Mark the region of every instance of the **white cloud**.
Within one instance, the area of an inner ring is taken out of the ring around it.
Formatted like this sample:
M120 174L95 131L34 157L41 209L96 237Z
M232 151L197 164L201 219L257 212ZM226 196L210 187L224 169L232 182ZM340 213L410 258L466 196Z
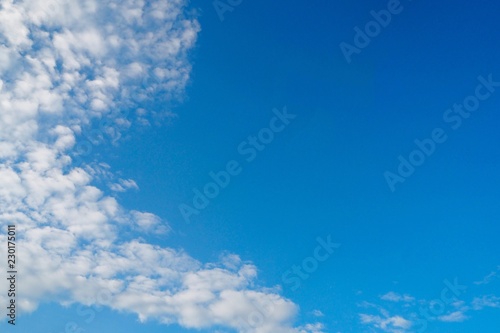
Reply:
M409 331L413 324L413 322L399 314L390 314L392 312L377 304L372 303L365 301L356 304L365 310L359 316L361 323L372 328L385 332L394 333L404 333ZM406 302L413 302L414 298L407 295L403 296L392 292L390 292L380 297L383 300L398 303L403 301L402 305L406 312L409 303ZM377 314L366 313L366 312L376 311ZM411 315L408 317L412 318L415 316Z
M394 292L389 292L381 297L382 301L383 300L394 302L412 302L416 299L415 298L411 296L406 294L402 295Z
M130 179L119 179L117 183L113 183L109 185L109 186L112 191L119 192L124 192L128 190L129 189L134 189L138 190L139 188L137 184L134 180Z
M317 310L313 310L311 314L316 317L324 317L324 315L322 311L315 309Z
M461 311L456 311L449 314L441 316L438 317L438 320L445 322L462 322L468 319L468 317Z
M494 280L498 278L500 270L500 266L498 266L496 270L491 272L484 277L483 278L481 281L478 281L474 282L474 284L479 285L483 285L491 283Z
M499 297L492 295L486 295L488 296L476 297L474 298L472 302L472 306L474 310L482 310L482 309L487 307L496 308L500 308L500 297Z
M153 214L147 212L131 211L132 218L136 225L139 230L148 233L152 233L162 235L166 234L171 230L168 224L163 222L159 217Z
M385 332L398 333L406 332L412 325L412 322L400 316L390 316L386 315L382 316L366 314L360 314L360 318L362 323L366 325L371 325Z
M426 321L437 321L448 323L462 322L472 318L472 310L479 311L488 308L500 308L500 297L493 295L487 295L471 299L456 299L449 302L443 302L446 311L439 315L432 315L432 310L439 301L437 299L430 301L422 299L417 299L407 294L399 294L395 292L389 292L379 297L383 301L393 302L391 303L384 303L384 306L366 301L360 302L356 305L364 310L360 316L361 322L366 325L387 332L413 332L411 329L412 324L419 327L419 322ZM481 283L476 283L476 285L482 285L490 283L492 279L496 277L496 274L488 274ZM424 317L422 310L428 311ZM389 306L390 311L383 307ZM394 312L402 315L393 315Z
M307 332L314 333L324 333L325 326L323 324L319 323L314 323L316 324L308 324L302 327L303 330L298 333L309 333Z
M4 231L7 224L17 224L19 263L19 284L24 288L18 299L20 313L32 312L43 302L98 304L122 311L137 314L141 320L154 320L196 328L206 328L219 325L249 333L286 333L321 332L320 323L294 329L293 321L299 306L275 293L256 287L256 268L233 255L213 264L201 263L181 250L151 245L140 239L121 239L122 231L128 227L155 233L168 231L168 225L155 215L146 212L128 211L96 185L105 181L116 191L138 187L132 180L110 181L109 168L103 163L76 165L72 153L78 149L82 134L88 134L88 124L99 122L98 141L105 137L114 143L120 136L119 130L129 128L131 120L113 110L133 110L143 101L154 96L168 100L181 99L191 70L186 54L194 45L199 29L196 19L184 15L185 0L127 1L25 0L4 0L0 9L0 111L0 223ZM0 289L6 290L6 279L0 281ZM132 115L154 114L146 110ZM0 243L6 243L5 234L1 234ZM0 295L0 301L5 302L5 295Z

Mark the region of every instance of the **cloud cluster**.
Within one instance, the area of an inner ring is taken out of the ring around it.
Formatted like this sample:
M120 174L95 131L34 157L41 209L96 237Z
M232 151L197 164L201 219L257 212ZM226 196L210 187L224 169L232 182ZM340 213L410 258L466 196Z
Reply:
M414 300L415 299L411 296L406 294L402 295L399 294L394 292L389 292L382 296L381 295L381 299L386 301L397 302L413 302Z
M132 110L152 97L162 96L166 101L181 98L190 73L188 52L193 46L200 28L196 19L186 14L186 0L77 1L73 0L3 0L0 9L0 154L0 243L6 243L5 231L8 224L17 225L19 285L18 306L21 312L33 311L43 302L98 304L122 311L136 313L142 321L155 320L168 324L175 323L192 328L205 328L219 325L250 333L320 333L323 325L314 323L294 329L293 320L298 310L297 305L273 292L256 288L256 267L230 254L214 264L201 263L181 250L156 246L143 241L141 235L152 233L166 235L170 229L167 223L151 213L127 210L95 184L103 172L99 165L75 164L72 153L90 122L109 119L104 131L126 129L134 119L114 115L117 110ZM110 185L115 192L138 187L133 180L121 180ZM269 310L259 322L247 317L256 310ZM148 111L141 107L137 113L142 123L147 122ZM135 237L124 239L123 229L133 229ZM89 299L88 295L96 295L104 289L108 297ZM0 289L6 290L5 281L1 280Z
M383 304L370 303L365 300L357 305L364 310L359 314L360 323L377 331L377 332L400 333L421 332L426 331L431 322L454 323L463 322L471 318L474 311L478 311L488 308L500 308L500 297L493 295L475 296L467 301L459 299L454 295L447 304L443 303L436 299L431 301L416 298L407 294L402 294L392 291L379 297Z
M377 328L381 329L384 332L398 333L402 333L411 327L412 323L408 320L400 316L391 316L385 313L384 316L375 315L361 314L360 317L362 323L372 325Z

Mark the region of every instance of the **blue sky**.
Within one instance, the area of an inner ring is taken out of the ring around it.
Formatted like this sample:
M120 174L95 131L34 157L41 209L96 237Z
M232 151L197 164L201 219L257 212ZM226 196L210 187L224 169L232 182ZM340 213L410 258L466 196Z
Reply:
M330 332L497 332L500 325L498 193L500 78L497 5L489 2L469 4L445 1L438 4L417 0L365 2L238 1L221 15L210 1L133 1L113 7L113 1L84 6L71 0L60 0L50 4L3 1L0 18L8 17L0 32L2 87L0 175L7 180L0 187L2 243L7 223L18 225L19 292L16 328L2 320L0 327L9 332L180 332L311 333ZM229 182L198 213L186 218L181 207L194 207L195 193L214 181L209 173L227 172ZM356 45L355 26L363 30L374 18L372 12L392 13L390 23L372 35L367 46ZM264 322L248 325L239 319L257 313ZM409 164L418 159L409 175L401 175L399 163ZM252 149L251 137L274 136ZM359 49L346 59L341 42ZM473 111L453 109L470 101ZM415 140L432 147L425 153ZM240 171L229 175L228 162ZM90 153L81 154L82 147L91 147ZM99 290L110 297L96 297ZM388 181L388 173L400 181Z

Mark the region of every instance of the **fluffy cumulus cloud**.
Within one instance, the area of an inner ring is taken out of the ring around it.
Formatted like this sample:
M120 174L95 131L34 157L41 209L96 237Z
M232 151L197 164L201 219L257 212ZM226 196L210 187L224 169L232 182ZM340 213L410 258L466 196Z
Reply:
M168 223L148 212L128 211L97 185L99 177L109 181L105 164L90 165L76 162L74 151L92 122L102 122L99 134L119 138L120 132L136 121L147 124L147 100L153 96L161 96L167 101L181 99L190 71L188 53L195 43L199 27L196 19L186 14L186 0L125 1L27 0L2 0L0 7L0 196L1 244L6 242L5 231L8 224L17 224L21 292L18 299L19 311L34 311L43 302L56 301L62 304L99 304L118 310L137 314L141 320L156 320L166 324L175 323L191 328L222 326L243 332L274 333L320 332L323 328L319 323L294 328L293 319L298 310L297 305L273 292L255 287L256 268L235 255L227 255L217 263L201 263L181 250L156 246L145 242L141 236L150 233L168 235ZM137 186L134 181L120 179L110 185L112 191L120 192ZM115 110L136 110L137 119ZM137 238L122 236L124 229L133 230ZM0 282L0 289L6 290L5 279Z

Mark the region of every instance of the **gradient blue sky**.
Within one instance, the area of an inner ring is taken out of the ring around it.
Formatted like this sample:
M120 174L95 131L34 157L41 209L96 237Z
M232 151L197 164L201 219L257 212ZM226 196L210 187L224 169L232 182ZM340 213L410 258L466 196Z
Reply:
M355 25L361 27L371 20L370 11L387 8L387 1L330 2L280 1L243 1L221 21L210 1L192 1L186 8L196 10L201 28L195 46L187 53L192 69L183 100L166 104L154 96L145 103L154 110L168 110L177 114L160 125L132 126L117 146L109 144L96 148L85 160L107 162L121 177L135 180L140 189L112 194L125 208L153 213L167 221L172 230L167 236L143 236L148 243L185 250L189 255L202 262L216 262L222 253L234 253L258 267L257 286L267 287L281 286L280 294L300 306L296 326L318 321L324 325L323 332L414 332L416 328L396 322L397 317L414 323L420 319L419 309L440 298L446 280L457 280L468 289L454 304L447 304L443 313L428 321L427 332L496 333L500 327L499 198L500 87L456 131L442 119L446 110L474 93L480 75L500 81L500 62L498 4L488 1L461 3L454 2L402 1L403 9L348 65L338 45L342 42L353 43ZM75 322L87 332L193 332L177 325L159 325L154 319L141 324L135 314L115 312L105 308L88 324L75 305L66 308L49 299L34 312L18 318L19 324L14 330L2 322L0 327L11 332L64 333L66 322ZM186 223L178 209L182 203L192 204L193 188L201 189L210 180L209 171L221 171L229 160L240 161L243 171L199 214ZM404 182L391 192L383 173L398 170L398 155L406 157L416 148L414 141L429 138L434 128L442 128L449 138ZM297 117L249 164L237 150L239 143L268 125L275 109L285 108ZM318 238L329 236L342 246L294 291L282 278L283 273L313 254ZM200 332L233 332L223 326L206 328Z

